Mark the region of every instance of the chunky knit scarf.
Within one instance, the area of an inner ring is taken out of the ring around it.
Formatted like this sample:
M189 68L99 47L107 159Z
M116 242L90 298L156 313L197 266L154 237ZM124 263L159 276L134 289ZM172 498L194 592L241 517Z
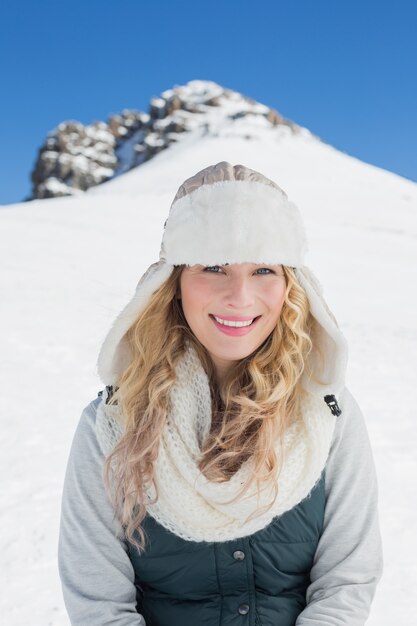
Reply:
M258 498L255 481L237 502L228 503L237 493L252 470L251 459L242 464L240 468L227 482L215 483L208 481L198 468L198 461L201 456L201 447L211 428L211 398L208 378L193 347L189 344L176 369L177 378L171 390L171 410L163 430L155 477L158 485L159 497L156 503L147 505L147 512L167 529L186 540L201 541L223 541L249 535L265 527L277 516L292 508L307 496L318 481L325 466L331 444L336 418L323 400L303 391L301 402L302 416L306 429L302 428L298 420L290 426L284 437L285 461L278 480L278 494L272 507L258 515L258 510L271 502L273 495L272 487L262 489ZM107 397L105 392L97 408L96 433L101 449L105 455L109 453L122 433L119 408L105 403ZM154 498L155 490L149 486L147 493L149 498ZM281 446L277 444L278 460L281 454Z

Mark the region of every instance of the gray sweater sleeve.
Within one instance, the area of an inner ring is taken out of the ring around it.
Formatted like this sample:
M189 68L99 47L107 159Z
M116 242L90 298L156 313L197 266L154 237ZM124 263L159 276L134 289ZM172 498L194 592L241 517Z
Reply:
M367 429L361 410L350 391L346 387L340 396L341 415L337 419L335 431L326 467L326 502L323 531L317 547L306 596L307 605L296 621L296 626L363 626L368 618L372 601L383 570L383 554L379 523L377 477Z
M136 588L134 584L134 572L123 537L123 530L119 522L113 518L114 510L105 490L102 475L104 457L99 447L95 431L96 408L102 398L97 398L84 409L73 438L66 469L61 506L58 552L58 565L65 604L72 626L146 626L144 618L136 610Z

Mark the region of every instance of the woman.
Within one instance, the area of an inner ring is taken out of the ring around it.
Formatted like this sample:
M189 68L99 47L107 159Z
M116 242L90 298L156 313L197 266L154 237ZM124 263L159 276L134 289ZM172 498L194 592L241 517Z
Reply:
M303 263L307 245L300 213L277 184L247 167L221 162L204 169L180 185L165 223L159 261L151 266L138 283L135 295L113 323L100 351L97 369L106 388L84 409L71 447L63 493L59 545L59 568L65 601L72 625L218 626L235 625L260 626L364 625L384 566L378 517L378 485L369 439L362 413L344 383L347 355L346 341L323 298L321 286Z

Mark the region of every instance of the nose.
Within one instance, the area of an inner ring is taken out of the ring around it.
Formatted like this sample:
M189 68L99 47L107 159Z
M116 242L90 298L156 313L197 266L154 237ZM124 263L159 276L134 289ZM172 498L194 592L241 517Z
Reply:
M234 309L248 310L253 306L255 299L253 287L250 285L250 281L245 277L231 277L228 281L224 296L224 305Z

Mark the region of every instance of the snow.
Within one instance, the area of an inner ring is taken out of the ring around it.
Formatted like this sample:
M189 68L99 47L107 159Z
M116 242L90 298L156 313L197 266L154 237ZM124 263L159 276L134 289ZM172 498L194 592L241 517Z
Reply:
M41 185L46 189L47 189L52 193L59 193L66 194L69 190L73 192L67 185L58 179L54 177L50 177Z
M166 101L161 98L155 97L150 100L150 105L156 108L164 108L166 105Z
M156 133L150 133L145 137L144 142L144 144L148 145L150 147L163 147L165 144L165 140L157 135Z
M167 99L168 101L168 99L173 97L175 93L173 89L168 89L163 92L162 91L161 97Z
M72 155L69 154L64 152L63 153L59 153L55 152L52 154L58 155L58 162L62 165L69 165L72 161L73 160Z
M247 132L253 139L230 135L231 125L217 118L217 137L191 133L137 168L79 195L0 207L1 356L0 362L2 434L0 460L0 551L2 555L0 613L6 626L68 626L57 567L57 549L61 494L69 447L82 410L104 388L95 371L100 345L116 316L131 297L140 276L157 259L165 219L174 196L184 179L210 164L222 160L244 164L273 178L299 206L306 224L310 247L306 263L317 275L350 348L347 383L365 414L379 480L381 529L384 543L385 573L378 587L367 626L384 626L415 622L413 599L417 585L417 506L415 496L417 429L413 402L417 348L416 308L417 262L417 184L340 152L304 131L295 134L253 125L252 115L247 121ZM209 121L216 122L214 107Z
M89 171L90 167L90 163L86 156L83 154L79 154L75 156L74 156L72 160L73 165L74 169L79 171L87 173Z
M100 127L90 126L86 126L85 129L86 134L92 139L98 142L104 142L99 145L103 145L104 149L108 149L109 147L115 145L115 138L113 134L109 131L104 123L100 123Z
M58 160L58 153L55 151L49 150L45 150L41 155L42 160L44 161L48 161L52 163Z
M223 90L224 88L212 81L195 80L191 80L184 86L179 86L179 90L178 93L189 103L204 103L209 98L216 98L222 96Z
M101 166L95 164L90 172L94 179L99 184L101 180L109 178L113 175L113 171L112 169Z

